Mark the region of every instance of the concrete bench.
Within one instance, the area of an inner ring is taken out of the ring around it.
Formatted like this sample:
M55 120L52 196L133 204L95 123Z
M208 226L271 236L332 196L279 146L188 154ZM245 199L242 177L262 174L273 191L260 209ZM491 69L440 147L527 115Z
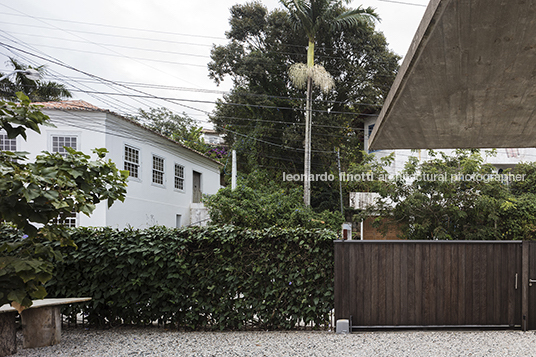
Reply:
M82 302L92 300L88 297L82 298L54 298L38 300L34 300L32 306L24 310L20 313L21 317L23 340L23 348L30 348L48 346L58 344L61 338L61 323L60 306L62 305ZM16 353L16 330L15 321L17 310L9 305L0 306L0 357Z

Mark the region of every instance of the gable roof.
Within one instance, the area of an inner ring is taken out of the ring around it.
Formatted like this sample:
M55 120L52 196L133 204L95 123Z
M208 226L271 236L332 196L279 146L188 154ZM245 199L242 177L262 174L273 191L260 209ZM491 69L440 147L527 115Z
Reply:
M146 130L167 140L181 147L199 155L223 167L223 164L207 156L202 153L187 146L181 143L171 139L143 125L136 121L106 109L100 108L82 100L62 100L64 101L50 102L35 102L31 104L42 106L44 109L70 111L70 110L79 111L86 111L107 113L112 115Z

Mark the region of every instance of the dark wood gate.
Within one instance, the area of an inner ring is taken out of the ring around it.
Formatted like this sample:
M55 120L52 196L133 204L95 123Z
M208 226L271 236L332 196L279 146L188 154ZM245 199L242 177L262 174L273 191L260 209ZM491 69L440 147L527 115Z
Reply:
M461 326L520 327L524 329L536 329L536 243L516 241L335 241L335 319L351 319L351 328L442 326ZM533 277L534 283L530 285Z

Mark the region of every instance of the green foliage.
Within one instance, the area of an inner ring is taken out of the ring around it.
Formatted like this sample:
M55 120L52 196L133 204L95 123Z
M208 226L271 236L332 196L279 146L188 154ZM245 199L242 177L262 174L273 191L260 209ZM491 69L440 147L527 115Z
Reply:
M431 160L423 162L414 157L410 158L401 176L382 183L382 187L378 190L382 197L376 206L360 213L358 219L371 215L376 215L396 224L401 228L402 238L411 239L445 239L468 240L518 239L535 239L534 234L536 230L535 197L531 183L536 180L536 171L533 164L521 164L512 171L503 174L525 175L525 181L506 181L504 177L497 177L495 168L485 163L479 150L458 150L452 155L430 151Z
M116 200L123 201L126 191L128 172L119 171L113 162L105 159L106 149L94 149L97 160L90 160L90 156L66 147L67 155L45 153L37 156L34 162L28 162L24 153L0 152L0 222L8 222L18 230L20 238L0 245L0 305L14 301L24 306L31 306L31 298L42 298L47 294L42 284L52 277L53 260L61 257L51 247L41 245L45 241L57 241L63 245L73 245L66 228L58 224L58 219L73 212L90 215L100 201L107 200L109 206ZM41 113L38 108L30 104L29 98L19 93L20 103L0 102L1 128L6 130L11 137L21 136L26 138L25 130L29 129L39 132L38 125L46 123L49 118Z
M515 195L521 195L525 193L529 193L536 194L536 162L527 162L518 164L510 171L504 173L515 175L521 175L523 179L518 181L514 181L510 184L510 188L511 192Z
M41 112L37 106L30 105L30 99L21 93L17 93L17 97L20 103L0 101L0 127L7 132L8 138L12 139L20 135L26 140L26 130L29 129L34 131L40 133L39 125L46 125L50 119Z
M511 240L536 240L536 194L532 193L524 193L501 203L500 222L501 220L501 235L500 239ZM533 174L532 179L536 178Z
M282 172L294 174L303 173L304 163L304 121L305 95L292 84L288 73L289 65L306 61L308 40L303 30L295 27L288 11L277 9L269 12L260 2L251 2L231 7L230 29L226 34L229 40L228 44L214 47L211 54L212 61L209 65L209 75L217 84L230 77L234 88L219 102L211 119L215 125L215 129L225 134L228 147L237 150L239 172L248 173L260 169L270 171L272 179L279 179ZM364 117L378 113L397 72L399 57L390 51L383 35L375 31L373 25L363 25L340 32L326 25L317 28L315 53L316 59L335 79L335 88L327 94L313 88L312 166L312 174L337 171L337 162L334 148L340 148L342 171L347 171L349 164L360 160L363 138L362 126ZM311 201L315 208L329 200L331 210L338 208L338 185L313 185ZM342 6L335 6L332 12L334 18L347 10Z
M19 72L0 82L0 98L4 98L12 100L17 100L17 92L21 92L28 96L31 102L35 102L58 101L72 96L63 84L60 83L40 80L32 80L28 78L22 73ZM45 66L34 67L26 65L17 61L17 60L11 57L7 64L12 66L14 70L22 70L33 69L37 71L41 77L45 76L47 72ZM4 74L0 73L1 78Z
M327 325L333 304L333 240L337 238L335 234L327 230L282 229L274 228L256 231L231 226L215 227L185 227L177 230L157 227L142 230L124 230L79 228L72 235L78 250L63 249L67 257L58 266L56 276L46 285L52 296L91 296L93 301L79 305L91 324L146 324L156 321L185 328L236 329L253 328L294 328L299 321L318 325ZM80 307L69 309L73 319Z
M391 165L394 160L394 153L376 160L374 154L368 154L363 151L361 154L361 162L357 163L355 162L350 164L347 173L348 175L352 175L353 178L359 177L359 179L349 180L346 183L348 190L352 192L374 192L386 194L388 192L390 185L388 181L389 174L386 168Z
M148 110L139 109L138 114L130 118L146 126L150 129L184 145L188 147L204 154L216 160L221 159L226 155L225 151L217 150L212 146L205 143L202 134L202 127L198 126L196 122L186 114L179 115L174 113L165 107L159 108L151 108Z
M2 304L14 301L24 306L31 306L31 299L43 299L47 294L43 284L52 278L54 266L53 264L54 260L61 260L61 254L37 239L31 239L26 235L12 226L4 224L0 226L0 304Z
M303 191L301 187L290 186L285 187L269 179L266 173L255 172L238 181L236 189L232 190L230 186L219 190L215 195L205 197L204 202L209 211L212 224L221 225L230 224L245 228L258 229L273 227L281 227L286 228L299 227L311 229L324 228L339 231L343 221L342 215L338 212L325 211L318 213L303 205Z

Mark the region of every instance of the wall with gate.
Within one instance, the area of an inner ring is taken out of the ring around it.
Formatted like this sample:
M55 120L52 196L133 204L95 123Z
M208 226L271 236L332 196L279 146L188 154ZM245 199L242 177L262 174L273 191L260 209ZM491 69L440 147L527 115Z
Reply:
M536 243L516 241L335 241L335 319L351 319L353 328L421 326L487 326L508 327L521 326L524 330L536 328L536 279L532 288L530 276L536 278ZM531 289L535 289L531 296Z

